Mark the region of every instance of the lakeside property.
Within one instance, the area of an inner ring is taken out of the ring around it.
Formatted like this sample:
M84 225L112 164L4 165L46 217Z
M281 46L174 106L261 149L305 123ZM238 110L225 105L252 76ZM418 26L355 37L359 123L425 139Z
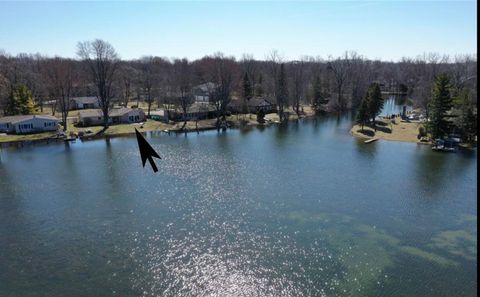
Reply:
M129 110L133 111L138 110L141 116L137 118L125 108L121 108L121 114L125 116L125 121L116 120L105 131L100 123L103 118L97 109L74 110L69 117L69 123L68 128L65 134L74 136L83 135L90 137L106 137L131 134L135 133L135 128L143 132L153 131L176 132L192 132L206 130L217 129L215 118L206 118L195 120L195 116L189 116L185 126L183 121L164 121L164 117L159 117L160 120L148 119L144 116L144 111L140 108L134 108ZM263 121L257 121L257 114L249 113L245 114L241 113L236 114L232 114L226 117L227 123L229 127L238 127L262 125L268 125L279 122L278 114L272 112L266 114ZM45 140L54 138L58 138L59 133L56 128L55 131L45 131L40 133L28 134L4 134L0 135L0 143ZM314 110L309 106L303 106L303 111L300 117L310 117L315 115ZM85 125L85 116L92 118L93 113L98 121L90 121L96 125ZM295 114L293 110L287 110L289 120L297 120L299 117ZM161 112L156 110L152 112L153 118ZM132 116L132 122L128 119ZM115 115L119 113L115 111Z
M387 119L383 118L376 121L376 129L371 125L365 125L362 129L361 125L356 124L351 128L350 133L354 136L362 138L371 139L376 138L391 141L413 142L418 143L430 143L430 141L421 141L418 137L420 127L424 127L424 122L418 121L402 121L401 117L397 116L392 119Z

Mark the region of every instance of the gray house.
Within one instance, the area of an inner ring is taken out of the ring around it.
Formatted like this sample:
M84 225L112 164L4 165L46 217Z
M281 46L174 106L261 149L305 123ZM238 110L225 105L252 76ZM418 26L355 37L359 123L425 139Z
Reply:
M187 121L194 120L200 120L215 117L216 111L215 106L207 103L194 103L188 107L185 115L184 116L182 108L178 107L174 110L173 114L173 118L178 121L182 121L187 120Z
M115 108L109 111L109 123L114 124L134 123L141 122L146 120L145 114L143 110L139 108L127 108L124 107L120 108ZM104 121L103 112L99 108L94 110L87 110L79 112L78 120L78 124L82 126L92 126L103 125Z
M211 95L216 87L218 85L212 82L208 82L206 83L195 86L192 88L192 92L194 97L194 101L196 102L203 103L207 103L211 101Z
M53 116L45 115L18 115L16 116L9 116L0 118L0 132L7 133L23 134L43 132L52 131L57 131L58 127L59 119Z
M98 98L96 97L75 97L70 99L70 108L71 110L82 109L93 109L100 108L100 103Z

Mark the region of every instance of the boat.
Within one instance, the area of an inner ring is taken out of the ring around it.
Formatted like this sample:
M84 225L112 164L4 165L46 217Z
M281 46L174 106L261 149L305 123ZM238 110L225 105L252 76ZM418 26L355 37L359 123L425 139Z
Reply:
M433 145L432 144L432 149L433 151L448 152L456 152L457 148L456 143L453 141L449 139L436 139Z
M374 142L378 140L378 138L370 138L372 139L365 140L364 143L368 144Z

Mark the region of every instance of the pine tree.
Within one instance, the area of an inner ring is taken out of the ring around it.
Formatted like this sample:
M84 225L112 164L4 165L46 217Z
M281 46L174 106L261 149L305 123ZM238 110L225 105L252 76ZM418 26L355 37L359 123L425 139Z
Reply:
M442 137L449 132L450 123L447 119L447 111L451 110L452 104L451 89L451 85L449 77L445 74L441 74L435 77L433 86L432 91L432 97L431 101L429 105L430 109L430 119L428 127L429 127L433 138L437 138Z
M374 126L375 132L376 130L376 125L375 120L376 116L380 113L383 108L384 103L384 99L382 97L380 88L378 84L374 83L369 86L369 88L367 92L367 100L368 104L367 109L368 109L368 113L371 119Z
M263 96L264 91L263 90L263 77L261 73L259 75L258 82L255 86L255 95L259 97Z
M360 125L361 125L362 132L364 129L364 125L369 121L370 117L370 115L368 110L369 100L367 95L362 101L357 112L356 119L356 123Z
M26 115L30 114L34 112L34 106L33 97L31 92L26 85L21 84L16 86L11 90L7 103L6 114L11 115Z
M460 110L459 123L459 127L461 131L462 137L465 142L472 143L474 140L477 133L477 125L476 108L474 103L470 99L470 94L469 90L463 90L458 97L457 100Z
M247 72L245 72L243 79L243 98L246 100L248 100L252 98L252 87Z
M328 99L325 98L322 91L320 76L318 74L315 78L313 85L312 104L313 108L315 112L319 112L320 111L322 106L326 105L328 103Z
M248 106L247 102L251 99L253 95L252 92L253 91L251 85L250 80L246 71L243 78L243 102L242 111L243 113L247 113L248 111Z

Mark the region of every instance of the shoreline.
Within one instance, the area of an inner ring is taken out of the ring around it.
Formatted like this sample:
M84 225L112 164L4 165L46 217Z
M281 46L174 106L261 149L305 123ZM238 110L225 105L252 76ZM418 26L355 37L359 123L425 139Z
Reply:
M126 136L135 134L135 127L140 133L149 132L161 132L169 134L173 133L177 134L217 130L216 124L216 119L212 119L200 120L196 123L195 121L188 121L186 126L182 130L183 122L178 122L174 124L167 124L162 122L149 119L143 123L123 124L109 126L108 129L102 132L103 127L99 126L87 127L73 127L68 129L66 133L75 132L73 133L83 132L88 129L94 130L93 134L75 138L75 140L86 141L90 140L105 139L116 137ZM0 136L0 147L7 147L13 145L22 145L38 143L43 143L52 141L59 142L68 142L62 137L57 137L58 132L46 132L33 134ZM269 126L275 124L280 124L277 119L279 115L272 113L265 115L265 123L256 122L256 114L231 115L227 117L227 125L226 129L236 129L248 127ZM299 118L295 113L289 116L288 122L294 121L303 118L307 118L316 117L315 113L306 111ZM7 137L8 140L3 141L2 137Z

